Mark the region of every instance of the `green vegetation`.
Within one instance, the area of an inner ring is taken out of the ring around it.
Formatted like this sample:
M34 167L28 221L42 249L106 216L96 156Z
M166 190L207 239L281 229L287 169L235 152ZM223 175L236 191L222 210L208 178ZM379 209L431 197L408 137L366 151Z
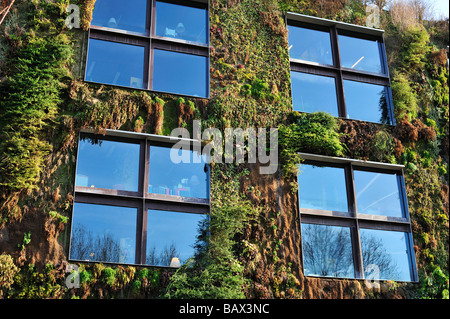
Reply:
M253 297L302 298L309 288L311 295L319 296L325 290L317 279L317 286L305 287L305 280L292 253L287 251L283 230L296 231L288 220L294 218L297 199L294 182L301 152L403 164L420 278L420 284L411 286L396 283L384 292L371 291L350 280L337 282L347 296L382 298L394 294L419 298L448 298L449 158L449 94L445 47L448 43L448 21L424 22L420 25L398 27L386 11L382 13L395 109L396 127L333 118L325 113L302 114L291 111L289 58L286 32L282 12L290 11L364 25L365 9L362 1L308 1L245 0L210 1L210 82L211 100L197 99L84 83L80 78L80 46L85 35L82 30L68 30L64 27L66 0L35 0L19 2L0 29L0 234L2 248L0 259L0 298L236 298ZM67 260L57 253L67 242L72 207L77 133L81 127L93 127L100 132L104 129L120 129L168 135L177 126L191 128L193 119L201 119L204 127L279 127L281 174L264 190L266 179L251 177L254 167L216 164L211 167L211 220L202 226L195 257L178 270L80 263L78 271L71 274L79 280L80 288L68 289L65 285ZM95 0L80 0L83 29L88 29ZM17 237L10 229L22 229Z

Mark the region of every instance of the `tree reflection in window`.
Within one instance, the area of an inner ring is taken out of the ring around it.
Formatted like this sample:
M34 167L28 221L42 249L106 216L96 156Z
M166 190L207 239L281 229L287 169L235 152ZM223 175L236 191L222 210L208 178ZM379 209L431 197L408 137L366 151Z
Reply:
M351 244L350 227L344 227L310 224L302 224L302 237L303 253L304 271L305 275L335 277L354 278L353 256Z
M136 223L136 219L137 209L134 208L87 204L83 203L75 203L74 207L72 237L70 253L70 258L76 260L97 261L123 263L135 263Z
M147 241L146 264L157 266L170 266L174 260L178 261L182 264L195 255L195 245L200 232L200 227L208 215L202 214L186 213L170 211L154 210L148 210L147 235Z
M407 244L407 234L403 232L376 230L374 229L360 229L362 255L364 268L365 278L380 279L402 281L410 281L411 277Z

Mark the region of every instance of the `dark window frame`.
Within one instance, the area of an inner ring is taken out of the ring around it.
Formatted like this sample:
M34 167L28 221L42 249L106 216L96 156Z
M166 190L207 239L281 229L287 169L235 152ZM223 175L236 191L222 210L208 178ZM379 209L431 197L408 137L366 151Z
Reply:
M329 65L290 58L290 70L297 72L334 77L336 84L336 93L339 118L347 119L347 113L343 81L348 80L385 86L386 96L388 124L393 126L396 124L393 109L392 95L390 87L390 80L385 49L385 45L382 30L371 29L330 20L322 19L288 12L285 17L286 26L290 26L299 27L329 32L332 52L333 65ZM338 34L359 38L378 41L378 46L383 73L381 74L365 71L356 70L343 67L341 65ZM362 120L350 118L352 120L371 122ZM373 123L382 124L378 122Z
M91 25L88 32L88 38L87 45L84 77L84 81L90 83L94 83L154 92L159 93L163 93L196 98L202 98L209 99L210 95L209 78L210 53L209 46L209 18L206 22L207 43L202 43L160 36L155 35L156 1L170 3L204 9L209 13L209 1L195 0L188 0L184 1L174 0L147 0L146 28L146 32L142 33L106 27ZM143 88L134 88L127 86L104 83L86 80L86 76L89 47L89 39L94 39L143 47L145 51L144 56L145 56L143 70ZM206 97L186 94L166 92L153 90L153 49L157 49L206 57L208 62L205 72L206 82Z
M303 158L302 164L331 167L339 167L345 169L347 198L349 209L349 213L313 209L301 208L300 201L300 196L298 196L298 219L299 223L350 227L351 238L355 275L355 279L360 279L364 280L364 267L362 259L362 252L360 234L360 229L370 229L403 232L407 235L407 246L409 263L409 267L411 278L410 282L418 282L418 275L414 249L411 221L409 215L407 196L403 173L403 165L397 165L373 162L368 162L303 153L300 153L300 157ZM377 215L358 214L357 209L353 170L360 170L381 173L387 173L396 174L403 214L402 218ZM303 269L303 254L301 260Z
M73 211L71 219L69 253L69 261L88 263L101 263L117 265L128 265L148 267L173 268L168 266L159 266L146 264L147 215L149 209L164 211L185 213L206 215L210 219L210 167L207 163L207 186L208 199L148 193L149 171L149 161L150 157L149 150L151 145L169 147L181 141L192 148L200 146L200 141L177 138L173 138L155 135L111 130L107 130L105 135L96 133L91 130L81 130L79 134L79 141L84 138L90 138L104 140L116 141L140 144L139 173L139 186L137 192L124 191L120 190L74 186L73 203L80 203L126 207L137 209L137 217L135 263L125 263L102 261L89 261L76 259L72 259L70 255L72 239L73 217Z

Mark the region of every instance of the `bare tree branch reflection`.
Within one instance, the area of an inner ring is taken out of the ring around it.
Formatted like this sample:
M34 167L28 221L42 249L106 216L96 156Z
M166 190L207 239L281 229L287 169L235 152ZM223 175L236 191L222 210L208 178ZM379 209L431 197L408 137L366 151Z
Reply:
M310 275L334 277L354 277L353 254L350 233L350 229L346 227L330 226L326 225L302 224L302 235L303 251L304 271L306 275ZM379 279L385 279L398 278L399 274L399 270L397 265L383 243L381 239L371 235L361 233L361 239L363 263L364 266L375 265L379 268ZM365 277L371 274L371 269L365 269Z
M399 275L399 271L396 263L392 260L391 256L387 251L383 244L382 240L372 235L361 233L361 245L363 261L363 265L367 266L370 265L376 265L379 269L380 275L380 279L386 279L397 278ZM368 270L365 266L365 277L369 276Z
M71 258L79 260L90 260L110 262L131 262L127 259L133 254L122 247L121 248L120 240L116 238L113 234L109 233L98 234L94 237L92 231L85 225L81 224L77 224L73 231L71 247Z
M302 224L302 231L303 250L304 270L306 275L314 275L336 277L354 277L353 259L350 235L350 230L345 227L339 227L322 225Z
M173 257L180 257L180 255L176 247L175 243L172 242L169 246L165 246L158 254L158 252L155 245L154 244L151 248L147 247L147 249L146 264L150 265L165 266L170 266L171 261Z

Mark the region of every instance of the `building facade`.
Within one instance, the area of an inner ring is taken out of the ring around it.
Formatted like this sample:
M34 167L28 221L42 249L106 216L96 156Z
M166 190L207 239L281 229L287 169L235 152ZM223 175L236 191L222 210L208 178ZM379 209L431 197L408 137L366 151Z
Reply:
M403 31L390 19L390 12L381 12L382 27L365 27L364 4L359 1L318 6L314 2L257 1L98 0L78 2L80 28L68 28L72 20L56 19L62 0L44 4L21 3L38 17L26 27L35 27L34 35L24 30L24 42L19 45L13 36L5 46L2 72L7 76L2 85L3 151L0 243L3 273L11 271L0 296L34 298L105 298L119 296L127 298L167 297L172 298L393 298L448 297L448 204L448 104L448 67L435 58L442 52L437 34L431 40L425 27ZM12 156L18 145L12 140L13 123L23 123L10 107L15 92L20 92L21 73L34 68L56 81L52 87L21 93L31 100L19 100L25 111L41 105L41 126L26 130L28 139L42 141L34 155L35 171ZM36 292L28 287L40 284L30 277L34 273L43 273L42 280L52 282L45 291ZM15 12L2 32L19 31L20 11ZM27 68L13 68L13 61L30 61ZM269 166L276 167L271 174L260 173ZM54 102L44 103L54 93Z

